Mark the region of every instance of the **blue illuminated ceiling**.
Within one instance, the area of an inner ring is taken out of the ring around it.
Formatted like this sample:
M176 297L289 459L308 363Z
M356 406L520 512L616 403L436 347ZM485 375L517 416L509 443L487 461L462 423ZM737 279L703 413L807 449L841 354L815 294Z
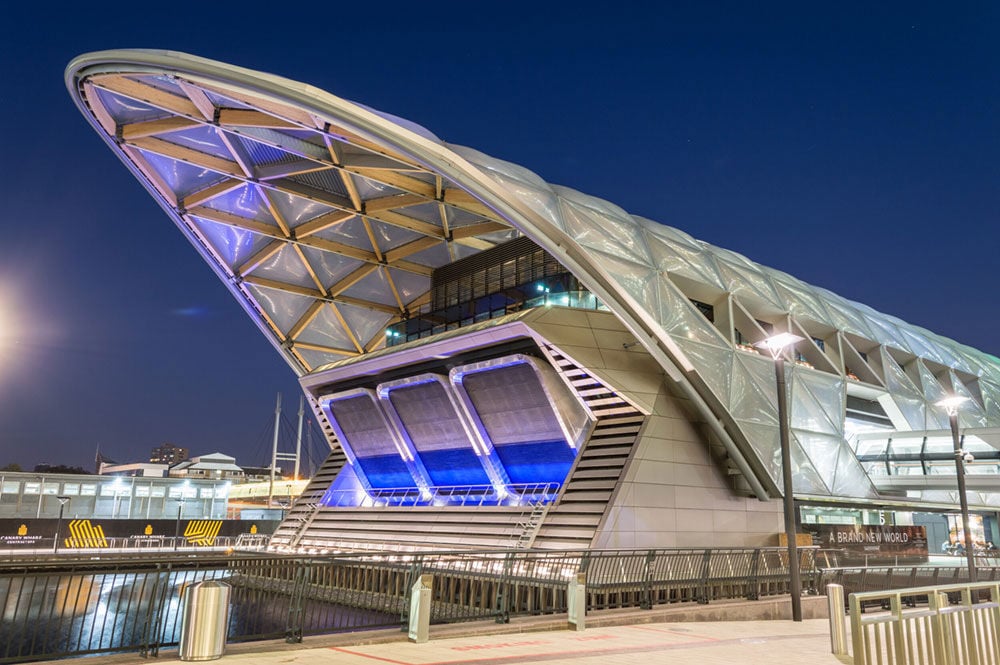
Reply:
M349 465L322 502L327 506L357 506L376 498L389 502L423 505L467 502L474 494L481 505L503 505L521 500L526 491L543 504L554 499L570 471L592 418L548 364L520 353L452 368L448 376L424 373L379 384L375 389L357 388L326 394L318 400L348 458ZM344 493L345 484L355 488Z

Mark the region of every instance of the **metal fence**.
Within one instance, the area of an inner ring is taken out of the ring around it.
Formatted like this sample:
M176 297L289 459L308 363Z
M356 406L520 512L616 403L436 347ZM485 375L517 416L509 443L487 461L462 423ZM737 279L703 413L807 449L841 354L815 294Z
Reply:
M927 586L884 592L856 593L849 597L853 662L857 665L868 665L874 663L881 665L996 665L1000 661L1000 585L994 581L985 583ZM863 609L866 604L876 604L887 607L888 611L864 616Z
M820 569L817 587L822 594L827 584L838 584L843 586L845 597L849 594L891 591L916 587L962 584L967 584L969 580L968 569L964 566L942 566L921 565L917 566L890 566L868 567L861 566ZM976 568L977 582L1000 581L1000 565L982 565ZM862 609L868 604L877 602L872 600L865 600Z
M225 580L232 585L229 641L282 638L299 642L305 635L408 625L410 589L420 574L434 575L431 622L440 623L485 619L503 622L515 615L567 612L567 584L580 573L586 574L586 608L643 607L680 602L709 602L722 599L751 599L788 592L787 550L782 548L580 551L558 552L537 550L409 553L367 552L315 557L296 557L245 553L190 555L178 552L171 560L150 561L150 555L119 554L117 559L61 561L54 557L29 563L0 562L0 662L17 662L70 655L131 651L152 655L179 642L180 591L188 584L208 579ZM817 579L812 550L802 550L803 587L814 592Z

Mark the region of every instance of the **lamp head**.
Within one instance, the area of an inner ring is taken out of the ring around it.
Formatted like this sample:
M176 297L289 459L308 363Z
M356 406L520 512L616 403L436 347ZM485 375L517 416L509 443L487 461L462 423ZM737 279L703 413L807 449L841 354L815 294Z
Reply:
M952 395L935 403L935 405L944 409L950 415L956 415L961 405L970 400L968 397L957 395Z
M754 344L755 348L765 349L770 352L775 359L778 358L785 348L805 339L804 337L787 332L781 332Z

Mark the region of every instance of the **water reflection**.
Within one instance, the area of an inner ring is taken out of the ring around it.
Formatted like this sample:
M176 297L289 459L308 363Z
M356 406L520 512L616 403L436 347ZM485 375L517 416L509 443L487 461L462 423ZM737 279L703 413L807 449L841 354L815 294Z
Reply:
M228 580L228 570L214 569L176 571L0 576L0 660L15 661L31 656L143 650L158 645L176 645L179 639L182 589L190 584L209 579ZM231 641L284 636L289 627L290 600L286 595L234 586L228 636ZM323 603L306 601L296 616L304 634L353 630L398 624L399 616Z

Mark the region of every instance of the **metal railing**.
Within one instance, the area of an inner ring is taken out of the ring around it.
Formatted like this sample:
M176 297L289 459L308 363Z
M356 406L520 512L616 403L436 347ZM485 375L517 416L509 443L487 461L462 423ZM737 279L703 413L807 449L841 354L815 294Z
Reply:
M996 665L1000 660L1000 583L981 583L918 587L886 592L854 593L849 597L853 662L857 665L882 664L939 665ZM865 616L862 610L867 603L888 606L888 611Z
M303 597L303 603L338 603L380 612L397 612L405 625L411 584L420 574L434 574L431 621L441 623L492 618L502 623L517 615L567 612L567 582L582 573L587 575L587 608L596 609L633 607L646 608L661 604L683 602L707 603L724 599L752 599L788 593L789 585L786 550L782 548L732 549L710 549L559 551L530 550L404 553L387 551L299 559L293 568L286 567L288 559L274 559L282 565L263 562L237 563L234 569L237 584L264 586L277 593ZM804 588L814 593L816 579L812 548L801 550Z
M487 619L503 622L515 615L564 613L568 610L567 585L580 574L586 574L586 605L589 610L622 607L649 608L657 604L754 598L788 593L787 551L781 548L579 551L564 552L529 550L403 553L390 551L343 553L331 556L299 557L238 552L190 558L188 553L171 554L171 561L151 561L150 553L120 554L117 559L53 558L27 563L0 562L0 662L20 662L71 655L132 651L155 656L161 648L178 644L180 590L186 585L207 579L225 580L233 586L229 641L285 637L296 642L306 635L407 625L412 584L422 574L434 574L430 621L437 623ZM802 564L804 588L814 591L816 578L812 550L804 549Z
M945 585L964 584L969 582L968 569L963 566L943 566L919 565L917 566L886 566L870 567L858 566L820 569L817 585L821 591L830 583L842 585L845 595L857 593L882 592L918 587ZM994 560L990 566L982 565L977 567L977 581L1000 581L1000 569Z
M556 306L590 310L607 310L606 306L593 294L584 290L572 290L555 292L542 292L535 297L512 303L505 302L494 307L486 303L491 299L489 295L475 300L486 304L477 308L475 315L468 310L457 316L435 312L418 313L405 320L388 327L386 331L386 344L391 347L395 345L472 325L480 322L498 318L537 307ZM472 301L465 301L467 306Z
M358 489L354 490L332 490L324 494L321 504L325 507L362 507L457 506L527 506L539 502L551 502L555 500L561 487L559 483L510 484L499 490L492 485L441 486L422 489L414 487Z

